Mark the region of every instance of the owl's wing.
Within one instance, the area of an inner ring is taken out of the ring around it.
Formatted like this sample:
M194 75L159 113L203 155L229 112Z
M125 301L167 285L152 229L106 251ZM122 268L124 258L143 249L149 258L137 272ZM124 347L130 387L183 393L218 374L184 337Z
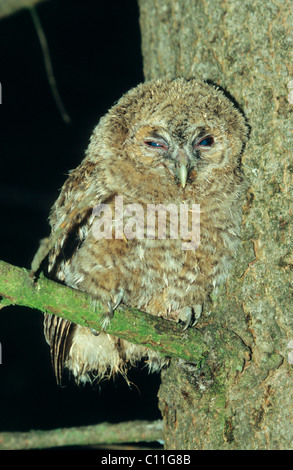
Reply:
M50 239L49 264L49 271L51 271L61 251L65 252L70 244L69 250L74 250L74 237L81 241L85 237L82 228L85 227L92 213L94 207L105 200L111 193L105 186L103 175L97 162L93 162L85 158L81 164L74 170L70 172L69 176L62 188L59 196L52 208L49 219L52 229ZM70 254L66 253L66 257L70 259Z
M66 264L69 264L75 252L86 236L92 211L95 206L106 199L109 193L101 182L101 175L97 164L93 164L85 159L80 166L70 173L68 178L62 188L60 194L51 211L50 218L50 222L52 230L45 249L42 253L41 259L35 264L35 268L40 266L42 260L49 255L48 270L52 279L58 279L62 281L64 277L63 270ZM57 383L61 385L61 380L64 367L71 343L70 338L75 326L68 320L49 314L44 314L44 332L46 340L50 346L51 358L53 367L56 377Z
M79 235L79 242L84 236L80 229L85 226L91 214L94 207L109 197L111 193L104 184L100 183L104 181L103 175L97 163L85 158L81 164L74 170L70 172L68 178L65 182L56 201L51 210L49 219L51 227L51 232L50 237L41 240L40 246L32 261L31 270L32 278L39 269L44 260L49 256L49 261L48 272L52 270L57 261L57 258L61 251L65 252L68 247L68 241L76 235ZM66 258L71 258L67 254Z

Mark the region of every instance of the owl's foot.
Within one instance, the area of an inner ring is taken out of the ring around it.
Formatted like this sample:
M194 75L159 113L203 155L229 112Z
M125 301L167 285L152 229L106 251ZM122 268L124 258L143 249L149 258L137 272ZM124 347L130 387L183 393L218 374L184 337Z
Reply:
M179 320L181 320L184 324L183 330L181 331L185 331L192 325L193 321L193 309L190 307L183 307L179 312Z
M103 330L106 330L110 323L112 318L113 318L115 309L119 306L122 301L124 294L124 290L121 288L113 300L111 298L107 303L109 311L105 314L103 319L102 322L102 326Z
M179 315L179 320L181 320L184 324L183 332L184 331L185 331L191 326L195 326L202 312L202 305L198 304L194 306L194 308L189 307L185 307L180 310Z
M124 293L124 289L120 289L118 293L114 298L113 301L111 298L107 303L107 305L109 310L103 316L103 320L102 318L101 325L103 330L106 330L110 322L113 317L115 309L119 306L122 301ZM97 304L100 303L98 300L93 298L91 301L91 303L93 310L97 310ZM90 328L91 331L93 335L97 336L101 333L96 330L92 328Z

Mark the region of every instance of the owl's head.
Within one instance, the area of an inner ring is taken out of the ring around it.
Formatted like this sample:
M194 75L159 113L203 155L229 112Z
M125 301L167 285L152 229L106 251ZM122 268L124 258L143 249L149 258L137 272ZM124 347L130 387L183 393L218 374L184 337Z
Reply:
M169 178L183 188L194 181L207 179L213 169L229 168L238 169L242 149L247 138L247 126L243 116L221 90L209 84L192 79L179 78L174 80L168 79L146 82L132 89L121 98L100 121L100 125L95 129L98 134L103 130L103 142L104 148L111 148L120 149L120 156L126 155L138 172L147 174L151 177L156 174L161 178Z

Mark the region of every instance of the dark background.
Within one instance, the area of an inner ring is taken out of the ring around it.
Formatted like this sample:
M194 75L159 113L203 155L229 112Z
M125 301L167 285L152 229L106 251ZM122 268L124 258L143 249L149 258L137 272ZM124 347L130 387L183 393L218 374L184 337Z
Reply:
M29 268L40 239L49 235L48 216L49 210L66 178L66 172L77 166L83 157L91 133L98 120L123 93L143 80L137 1L71 1L52 0L36 7L47 39L59 93L71 119L71 125L64 122L53 99L45 69L39 40L29 12L24 10L0 21L0 80L2 85L0 157L1 166L0 177L1 237L0 258L15 265ZM22 431L32 429L42 429L138 419L156 419L160 417L157 405L158 375L148 375L147 370L133 370L129 376L134 385L129 389L124 379L103 382L95 389L73 386L57 388L50 362L49 350L42 333L42 313L17 306L0 310L0 342L2 346L2 363L0 367L0 431Z

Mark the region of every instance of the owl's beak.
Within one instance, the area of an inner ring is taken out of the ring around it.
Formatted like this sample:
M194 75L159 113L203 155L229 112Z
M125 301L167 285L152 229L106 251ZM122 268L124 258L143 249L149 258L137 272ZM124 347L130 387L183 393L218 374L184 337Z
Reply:
M179 173L179 178L182 186L184 189L186 184L188 172L187 170L187 166L185 164L181 164L180 166Z
M187 180L189 163L188 157L186 153L183 149L179 149L177 157L177 159L179 166L179 179L183 188L185 188Z

